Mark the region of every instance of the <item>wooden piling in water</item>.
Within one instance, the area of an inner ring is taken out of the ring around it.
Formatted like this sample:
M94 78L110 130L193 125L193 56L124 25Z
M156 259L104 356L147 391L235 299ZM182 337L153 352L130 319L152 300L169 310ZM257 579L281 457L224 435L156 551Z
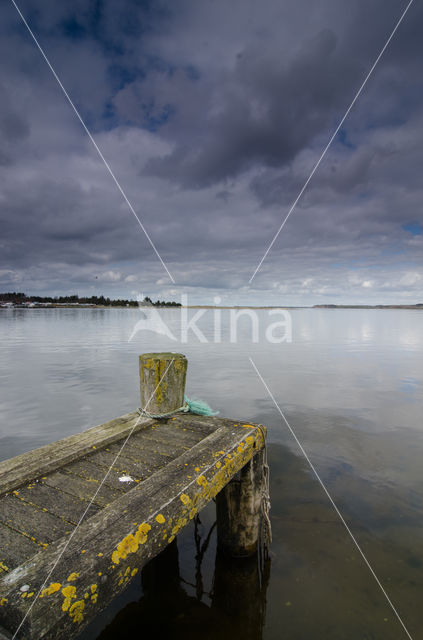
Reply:
M261 522L261 506L263 487L263 451L259 450L250 460L221 491L216 497L217 519L217 536L219 549L226 555L233 557L242 557L256 554L259 537Z

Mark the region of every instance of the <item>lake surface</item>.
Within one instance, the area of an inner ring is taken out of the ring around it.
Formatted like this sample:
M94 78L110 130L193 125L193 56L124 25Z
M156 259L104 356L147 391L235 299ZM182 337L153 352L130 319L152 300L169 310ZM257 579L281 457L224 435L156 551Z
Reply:
M273 537L270 561L260 573L254 565L227 563L216 555L215 528L213 503L201 513L201 525L187 527L166 557L147 569L81 635L81 640L136 637L153 632L156 638L209 638L345 640L407 638L405 632L322 489L250 363L252 357L414 640L423 637L423 421L423 311L300 309L292 311L292 343L270 344L261 333L259 343L252 343L248 318L244 318L236 344L229 341L226 312L222 310L222 335L220 344L214 344L215 318L210 310L197 322L209 342L201 343L192 333L186 345L149 331L140 331L128 342L141 311L137 309L17 309L0 311L0 459L5 459L115 417L139 406L137 354L148 351L182 351L189 359L187 394L205 400L223 416L260 422L268 427ZM180 311L159 310L164 322L179 336ZM275 321L263 309L258 312L261 328Z

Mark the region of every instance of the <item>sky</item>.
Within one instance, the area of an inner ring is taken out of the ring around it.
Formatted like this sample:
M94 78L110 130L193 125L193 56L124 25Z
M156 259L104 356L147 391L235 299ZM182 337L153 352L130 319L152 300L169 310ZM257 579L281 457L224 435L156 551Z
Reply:
M191 304L265 304L278 305L423 303L423 179L423 88L421 83L423 6L415 0L254 279L248 281L408 3L397 0L242 0L114 1L88 0L15 0L172 276L172 282L25 27L14 5L7 0L0 10L0 291L20 291L35 295L100 295L135 298L139 295L178 301L184 293Z

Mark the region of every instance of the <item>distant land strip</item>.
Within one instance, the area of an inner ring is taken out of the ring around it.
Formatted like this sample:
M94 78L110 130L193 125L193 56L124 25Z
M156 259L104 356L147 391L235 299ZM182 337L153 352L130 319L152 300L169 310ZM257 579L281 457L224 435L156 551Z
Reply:
M80 306L85 307L136 307L140 306L171 307L181 307L180 303L174 302L162 301L158 300L154 303L147 295L142 301L121 299L111 299L102 295L100 296L80 297L75 294L64 296L28 296L24 293L16 292L9 292L5 293L0 293L0 307L16 307L20 308L47 307L76 307Z
M375 305L345 305L325 304L315 305L311 308L324 309L423 309L423 303L419 303L415 304L397 304L381 305L383 304Z
M147 296L142 300L111 299L102 295L98 296L80 297L75 294L64 296L34 296L19 292L0 293L0 308L33 308L41 307L45 308L64 307L97 307L101 308L120 307L166 307L181 308L183 304L173 301L158 300L154 302ZM187 308L198 309L264 309L286 309L290 310L301 309L412 309L423 310L423 302L414 304L382 304L374 305L354 304L343 305L331 304L303 305L225 305L205 305L197 304L187 305Z

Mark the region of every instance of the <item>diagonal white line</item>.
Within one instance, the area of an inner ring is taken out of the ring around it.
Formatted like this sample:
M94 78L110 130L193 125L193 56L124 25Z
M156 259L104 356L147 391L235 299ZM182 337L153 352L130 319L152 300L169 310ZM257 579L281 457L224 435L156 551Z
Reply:
M16 3L15 0L11 1L36 45L69 103L97 152L115 183L118 189L123 197L131 212L134 216L159 260L165 270L171 281L175 284L175 280L169 270L159 253L151 238L129 200L107 161L104 156L70 97L45 53Z
M135 429L142 419L142 415L140 415L127 436L109 468L80 518L75 528L72 532L67 540L65 545L46 577L25 615L21 621L14 634L11 640L15 640L18 633L32 609L53 572L60 561L68 546L86 515L108 476L112 468L115 464ZM161 383L174 361L173 357L170 362L149 399L144 408L148 407L150 403Z
M282 230L301 197L332 143L361 93L374 70L385 51L407 12L414 0L410 0L407 6L399 19L368 73L334 132L303 186L290 208L287 214L265 252L249 281L250 285L254 278Z
M289 430L325 493L348 533L361 556L381 590L394 613L404 630L409 640L413 640L408 630L391 600L369 562L344 518L332 498L305 450L296 435L279 406L272 393L251 357L249 357L250 362L276 408Z

